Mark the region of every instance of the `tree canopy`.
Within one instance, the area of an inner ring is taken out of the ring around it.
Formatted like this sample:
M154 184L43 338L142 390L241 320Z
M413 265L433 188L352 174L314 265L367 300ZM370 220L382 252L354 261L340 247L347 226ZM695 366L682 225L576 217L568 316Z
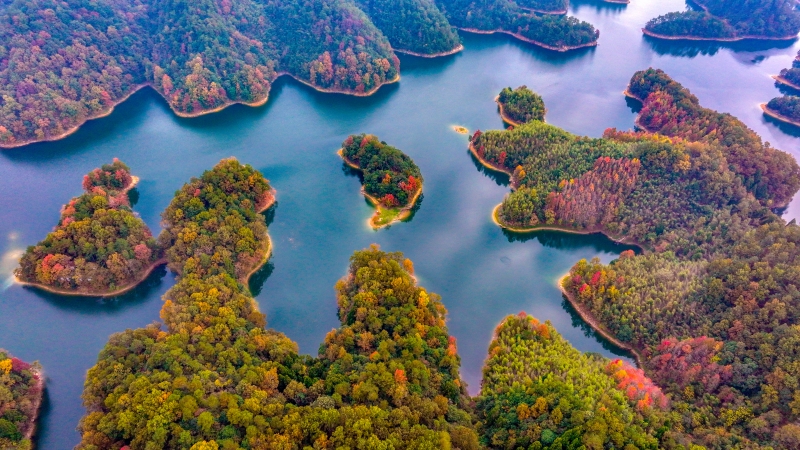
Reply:
M36 425L35 421L38 415L38 408L40 407L44 390L44 378L37 362L32 365L12 356L4 350L0 349L0 448L8 449L29 450L33 448L30 438L32 432Z

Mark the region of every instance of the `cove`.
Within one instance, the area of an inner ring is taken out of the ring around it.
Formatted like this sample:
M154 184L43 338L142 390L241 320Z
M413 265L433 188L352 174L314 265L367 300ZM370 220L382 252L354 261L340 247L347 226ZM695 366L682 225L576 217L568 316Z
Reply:
M350 254L375 242L388 251L402 251L413 260L421 286L442 296L449 313L447 326L457 339L463 375L473 394L479 389L481 369L493 329L504 316L524 310L542 320L549 320L577 349L614 356L613 348L596 336L565 303L555 283L578 259L599 256L607 262L626 249L601 236L543 232L523 235L505 232L491 222L490 212L509 190L506 178L480 170L467 151L467 137L452 130L453 125L484 130L503 127L494 99L503 87L525 84L545 98L547 122L578 134L600 136L606 127L632 128L637 104L620 94L635 71L651 66L661 68L697 95L704 106L736 115L774 146L800 157L800 131L765 117L758 105L780 94L770 76L791 65L798 43L741 42L732 44L661 42L642 37L641 28L651 17L685 8L683 1L635 1L628 6L573 0L570 13L597 26L602 32L599 47L563 53L540 49L503 35L462 34L464 52L432 60L402 56L402 81L382 87L374 96L361 98L321 93L286 78L277 82L263 107L234 106L216 114L190 119L176 117L154 92L145 88L117 107L111 116L90 122L67 139L0 151L0 345L27 361L39 360L44 366L48 384L37 444L42 449L69 449L79 441L75 427L83 413L80 397L86 370L93 365L109 334L157 321L163 294L174 282L174 276L160 267L141 286L119 299L101 300L56 296L10 284L10 275L24 247L39 242L57 221L60 206L79 192L83 174L116 156L126 162L140 179L135 209L155 233L159 230L160 215L179 186L231 155L263 172L278 191L277 206L267 213L274 250L271 261L251 278L251 287L270 326L286 333L306 353L315 354L325 334L337 325L333 284L346 273ZM373 232L365 222L375 212L359 192L360 182L335 153L347 134L369 132L410 154L425 176L425 193L410 221ZM785 215L789 219L800 216L800 202L794 201Z

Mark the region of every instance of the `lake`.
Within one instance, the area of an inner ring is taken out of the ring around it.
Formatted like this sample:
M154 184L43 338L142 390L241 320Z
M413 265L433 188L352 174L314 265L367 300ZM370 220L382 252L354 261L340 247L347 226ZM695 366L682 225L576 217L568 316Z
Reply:
M791 65L798 43L665 43L643 38L640 29L649 18L686 7L682 1L635 0L628 6L573 0L570 13L601 29L600 46L564 54L543 50L508 37L462 34L465 50L460 54L431 60L401 56L402 80L367 98L320 93L285 77L275 83L268 104L258 108L235 106L216 114L193 119L178 119L152 90L139 91L107 118L90 122L67 139L0 152L0 345L22 359L42 362L47 376L46 398L40 422L39 449L68 449L80 442L76 427L83 412L80 397L86 370L92 366L110 334L158 321L162 295L174 282L174 276L161 268L137 289L120 298L108 300L55 296L13 284L11 274L24 247L37 243L58 222L60 206L81 192L82 175L118 156L141 178L135 210L157 234L161 214L180 185L231 155L261 171L278 191L278 203L269 227L275 250L269 263L251 279L251 287L269 325L297 341L303 353L315 354L326 332L338 326L333 284L346 273L351 252L377 242L384 250L402 251L413 260L420 285L441 295L449 311L448 328L458 340L463 375L473 395L479 391L481 368L494 328L504 316L524 310L542 320L548 320L577 348L613 357L616 350L598 338L566 307L555 283L577 260L597 256L608 262L625 249L600 236L582 236L551 232L523 235L508 234L493 224L489 213L508 191L507 180L482 170L467 152L467 137L453 132L453 124L482 130L502 128L494 98L503 87L525 84L543 96L548 110L546 120L573 133L599 137L606 127L632 128L636 105L621 94L634 72L651 66L663 69L699 97L704 106L736 115L773 145L800 157L800 130L764 117L758 105L780 94L770 76ZM366 223L373 211L359 192L359 179L346 169L335 152L348 133L369 132L410 155L420 167L425 181L422 201L412 220L373 232ZM785 217L800 217L800 202L794 201Z

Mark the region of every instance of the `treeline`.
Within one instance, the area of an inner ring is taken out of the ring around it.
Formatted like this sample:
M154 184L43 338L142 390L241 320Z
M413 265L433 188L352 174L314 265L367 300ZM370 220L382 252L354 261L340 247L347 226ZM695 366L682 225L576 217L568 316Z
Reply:
M529 9L539 13L561 14L566 13L569 6L569 0L520 0L516 2L522 9Z
M729 114L717 112L700 106L699 100L686 89L660 70L649 69L635 73L629 84L628 91L644 101L637 123L648 131L693 142L704 142L720 148L733 171L751 193L767 207L781 207L786 206L800 185L800 167L791 155L771 147L743 123Z
M648 132L606 131L601 139L580 138L536 120L505 131L475 132L470 145L480 158L513 174L515 189L497 209L497 218L503 226L518 228L553 227L603 233L640 244L646 253L625 252L607 266L596 260L578 262L562 283L570 299L609 333L641 354L646 374L660 387L674 408L664 416L666 428L678 433L666 444L661 433L659 446L702 445L708 448L796 448L800 431L800 386L792 375L799 363L796 348L800 338L800 298L795 280L800 279L800 227L786 223L770 209L787 204L800 186L797 163L788 155L770 147L734 117L702 108L694 96L660 71L648 70L634 74L627 91L645 102L637 123ZM499 427L491 432L494 443L526 436L542 436L549 423L538 428L519 426L513 436ZM509 358L488 368L512 367L515 373L528 373ZM499 415L493 417L510 424L511 417Z
M29 450L33 448L30 436L36 425L36 421L44 390L44 377L37 362L32 365L12 356L0 348L0 448L6 449Z
M682 12L674 12L649 20L644 31L667 37L684 37L714 39L732 39L752 37L784 39L796 36L800 30L800 14L795 9L795 2L791 0L698 0L694 1L703 11L690 10Z
M403 152L381 141L374 135L362 134L360 135L351 135L342 143L342 155L347 162L354 164L363 172L363 183L365 192L380 202L382 206L389 208L407 207L422 187L423 180L419 167Z
M117 2L110 0L13 0L0 11L0 147L16 146L35 141L60 138L91 118L102 116L139 86L150 85L158 91L177 114L196 115L237 102L255 104L266 100L273 80L285 72L319 89L362 95L398 78L399 62L391 47L423 55L446 53L459 49L460 41L453 26L491 31L501 29L554 48L596 42L597 34L590 24L565 17L540 17L526 12L509 0L496 0L479 6L460 0L406 0L399 2L372 0L330 0L258 2L251 0L198 1L174 0L163 2L144 0Z
M525 123L534 120L543 121L546 111L542 98L537 94L524 85L513 90L509 87L502 89L497 100L500 106L503 116L515 123Z
M84 194L73 199L62 208L60 220L54 231L48 234L45 239L34 246L28 246L14 275L21 281L62 292L101 295L125 288L139 282L160 256L160 251L149 229L143 221L132 212L128 198L128 190L133 186L133 179L127 166L115 158L113 163L94 170L83 178Z
M679 431L670 426L667 400L658 387L643 375L642 371L618 360L611 362L595 354L582 354L565 341L549 323L541 323L524 313L506 318L496 329L484 367L481 393L477 400L476 410L480 421L481 443L489 448L561 449L566 448L677 448L688 440Z
M599 32L592 25L576 18L553 15L538 15L524 9L511 0L438 0L437 3L448 19L457 28L482 32L506 32L528 41L546 45L551 48L565 50L571 48L592 45L598 40Z

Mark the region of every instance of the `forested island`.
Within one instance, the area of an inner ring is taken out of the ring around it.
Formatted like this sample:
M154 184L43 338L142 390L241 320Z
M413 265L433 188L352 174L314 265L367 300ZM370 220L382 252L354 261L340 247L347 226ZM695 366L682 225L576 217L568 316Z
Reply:
M403 152L381 141L374 135L363 134L348 136L339 152L345 163L352 168L362 172L362 193L378 209L368 222L373 228L377 229L408 218L422 191L423 181L419 167Z
M561 281L568 300L586 317L589 324L635 352L647 374L671 404L663 423L668 428L691 437L691 443L709 448L749 448L762 445L783 449L795 448L800 436L800 427L794 423L800 412L800 389L793 375L798 362L796 343L800 341L800 302L795 280L800 279L800 226L786 223L771 210L786 205L800 187L800 166L787 154L771 147L734 117L701 107L696 97L661 71L651 69L634 74L626 92L644 103L637 123L645 132L622 132L609 128L600 139L580 137L535 120L507 131L489 131L473 135L471 145L489 162L514 172L515 189L495 211L499 224L512 229L533 230L552 227L576 232L602 232L618 240L636 243L646 251L639 255L629 250L607 266L596 260L578 262Z
M6 350L0 349L0 448L5 449L28 450L33 449L32 438L36 428L36 423L41 405L44 389L44 376L38 363L30 364L12 356Z
M113 108L141 87L150 86L163 96L176 115L191 117L216 111L236 102L256 106L266 102L272 84L279 75L288 75L321 91L368 96L382 85L399 80L399 62L393 49L421 56L440 56L458 51L462 47L454 27L480 32L505 32L526 41L559 51L596 44L598 33L590 24L561 16L539 17L509 0L482 0L476 3L465 0L344 1L332 0L258 2L251 0L204 1L178 5L150 0L13 0L0 8L0 147L6 148L65 137L86 121L109 114Z
M735 41L745 39L765 39L784 40L795 39L800 31L800 12L795 10L795 2L791 0L693 0L692 4L698 6L700 10L691 9L683 12L672 12L650 20L642 31L647 35L663 39L681 39L727 41Z
M131 175L127 165L115 158L113 163L104 165L85 175L82 183L84 192L81 196L74 198L62 208L61 217L54 231L48 234L45 239L34 246L28 247L14 273L19 281L48 291L66 295L116 296L132 288L145 279L156 266L162 263L158 246L146 224L132 212L127 192L135 186L137 179Z
M800 97L798 96L787 95L774 98L767 103L761 105L764 113L776 119L793 125L800 126Z
M501 116L503 120L513 126L517 126L524 123L534 120L543 121L546 111L543 100L539 95L529 89L527 86L523 85L513 90L509 87L503 89L497 97L497 101Z

